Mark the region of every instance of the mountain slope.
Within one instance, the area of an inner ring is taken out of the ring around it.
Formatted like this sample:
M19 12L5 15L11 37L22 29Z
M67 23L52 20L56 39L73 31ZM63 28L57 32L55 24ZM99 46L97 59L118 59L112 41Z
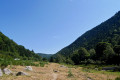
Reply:
M99 42L108 42L112 44L113 46L116 45L120 44L120 11L117 13L112 17L106 21L102 23L94 28L88 31L78 38L78 39L68 46L64 48L58 52L57 53L57 54L61 54L67 56L70 54L71 54L77 49L81 47L84 47L89 50L90 49L95 48L96 44Z
M12 58L18 58L26 60L32 60L30 59L35 60L40 60L41 57L34 53L34 51L30 51L30 50L24 48L24 47L25 46L19 45L12 40L10 39L1 32L0 33L0 59L4 54L4 56L8 56Z

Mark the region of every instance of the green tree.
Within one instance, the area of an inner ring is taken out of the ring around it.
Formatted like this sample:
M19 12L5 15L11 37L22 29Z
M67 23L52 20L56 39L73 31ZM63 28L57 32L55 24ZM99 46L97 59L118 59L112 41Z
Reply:
M86 49L81 47L78 51L77 49L72 56L72 60L73 60L75 64L80 64L82 60L83 61L88 59L90 55Z
M47 58L42 58L43 61L48 61Z
M112 48L110 43L104 42L99 42L97 45L95 51L96 49L96 59L102 61L100 62L109 63L110 62L114 55L114 53L113 48Z
M114 63L118 64L119 66L120 62L120 45L116 45L114 48L115 54L116 52L114 59Z

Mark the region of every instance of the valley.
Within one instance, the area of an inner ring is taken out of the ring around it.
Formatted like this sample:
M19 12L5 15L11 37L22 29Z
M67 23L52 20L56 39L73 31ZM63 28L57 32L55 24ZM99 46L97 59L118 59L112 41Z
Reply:
M46 64L44 67L40 67L32 66L33 71L29 71L25 70L25 66L11 66L13 67L8 66L9 70L10 68L11 70L14 74L20 71L22 71L28 74L27 76L21 76L9 75L5 75L4 73L3 77L0 77L0 80L115 80L115 78L120 76L120 73L119 72L115 72L99 71L84 71L82 67L75 66L69 65L65 65L54 63L50 63Z

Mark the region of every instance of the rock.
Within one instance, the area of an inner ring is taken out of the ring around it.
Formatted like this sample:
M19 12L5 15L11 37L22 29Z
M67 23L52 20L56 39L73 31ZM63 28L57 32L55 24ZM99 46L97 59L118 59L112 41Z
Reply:
M103 67L102 70L113 70L117 69L117 67Z
M33 70L31 66L26 66L25 70L32 71Z
M68 68L66 66L62 65L59 67L66 68Z
M8 75L12 74L12 71L10 69L6 68L4 70L3 68L3 73Z
M0 76L3 76L3 73L1 69L0 70Z
M54 70L52 71L56 72L58 72L60 71Z
M28 74L24 72L20 71L22 72L19 72L15 75L18 76L27 76Z

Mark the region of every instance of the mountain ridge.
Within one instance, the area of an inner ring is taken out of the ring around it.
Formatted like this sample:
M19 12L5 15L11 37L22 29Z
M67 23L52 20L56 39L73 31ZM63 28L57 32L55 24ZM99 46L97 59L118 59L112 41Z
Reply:
M108 42L113 44L114 45L118 44L119 43L117 39L117 43L114 43L112 39L114 39L111 37L114 37L114 34L118 34L119 36L120 27L119 29L120 21L120 12L119 10L116 14L104 22L103 22L90 30L89 30L79 37L72 43L64 48L57 52L56 54L61 54L66 56L73 53L74 51L80 47L85 47L86 49L90 49L95 47L96 46L98 42ZM115 32L117 29L117 33Z

